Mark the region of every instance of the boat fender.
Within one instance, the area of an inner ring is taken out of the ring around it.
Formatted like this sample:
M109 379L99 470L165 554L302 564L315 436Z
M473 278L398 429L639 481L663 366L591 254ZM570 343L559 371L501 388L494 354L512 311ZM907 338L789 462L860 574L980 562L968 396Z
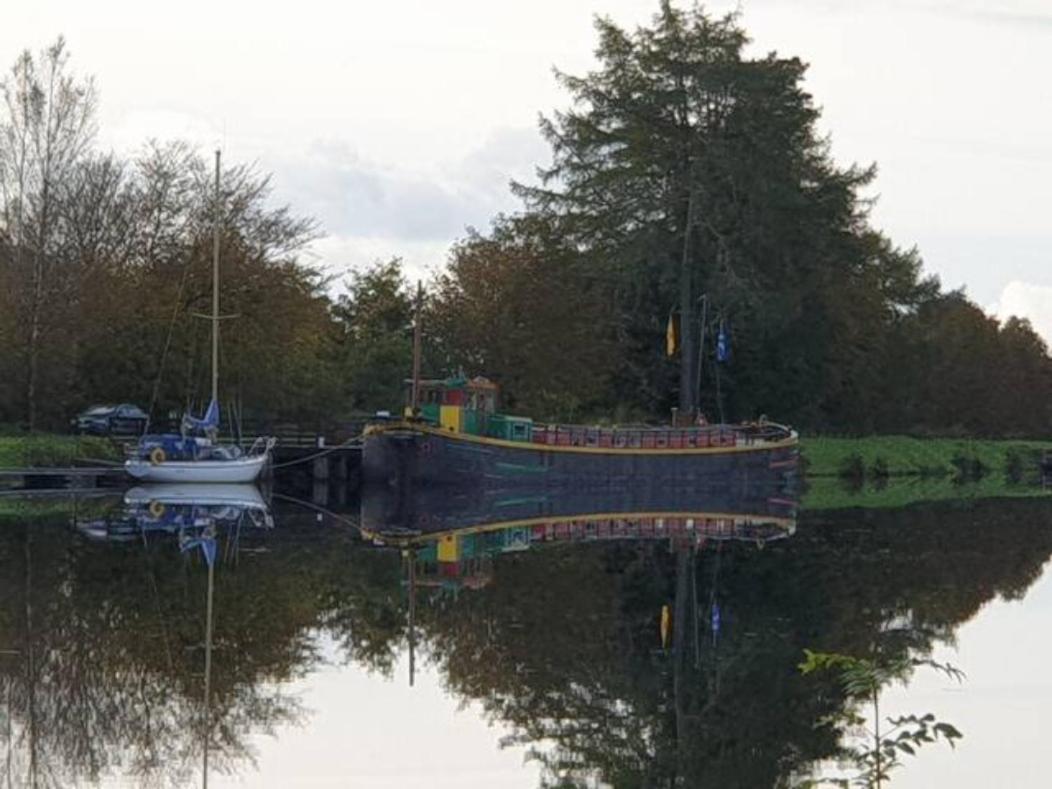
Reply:
M149 459L152 465L159 465L165 462L166 458L166 453L162 447L156 447L149 452Z
M150 502L148 509L151 515L155 518L159 518L163 516L165 511L165 506L163 502L156 500Z

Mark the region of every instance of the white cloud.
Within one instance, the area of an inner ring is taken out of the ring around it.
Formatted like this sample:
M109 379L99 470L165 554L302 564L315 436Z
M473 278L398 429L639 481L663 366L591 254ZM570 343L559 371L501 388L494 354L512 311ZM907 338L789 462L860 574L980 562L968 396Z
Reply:
M338 291L343 273L378 260L401 257L409 279L426 278L443 267L451 244L464 236L469 225L484 231L499 213L516 211L521 205L508 189L510 180L533 181L535 165L546 160L548 147L536 130L523 128L495 129L480 145L463 157L432 163L430 167L390 164L364 156L348 144L333 140L313 142L305 151L291 151L282 156L264 155L259 159L263 169L274 171L274 202L289 203L297 213L317 218L326 236L311 246L315 264L336 278L332 286Z
M384 261L396 257L403 260L403 269L410 282L429 279L433 273L443 267L451 244L444 241L410 241L388 237L341 235L331 235L320 239L311 245L307 258L332 279L330 291L337 294L343 291L343 283L351 271L360 270L377 261Z
M218 146L222 147L223 132L201 117L187 113L162 109L136 109L123 114L115 124L101 126L98 141L105 147L112 148L121 153L134 155L139 152L147 141L153 139L163 142L171 140L184 141L202 149L212 149Z
M261 157L261 165L274 172L278 200L289 201L298 211L318 218L325 231L340 235L399 238L410 242L431 241L451 241L464 234L466 226L487 227L497 212L514 210L519 204L508 189L510 179L532 179L534 165L545 157L547 147L534 129L497 129L468 155L447 160L437 159L429 167L389 163L360 154L356 148L340 140L317 140L303 150Z
M988 308L988 312L1002 320L1013 316L1029 319L1036 332L1052 347L1052 286L1045 286L1014 280L1005 286L997 303Z

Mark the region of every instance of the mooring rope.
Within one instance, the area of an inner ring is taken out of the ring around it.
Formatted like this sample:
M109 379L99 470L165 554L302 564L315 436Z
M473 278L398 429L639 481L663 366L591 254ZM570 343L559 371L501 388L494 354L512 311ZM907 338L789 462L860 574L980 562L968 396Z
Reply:
M316 453L301 458L272 465L274 470L308 462L318 458L323 457L334 452L355 447L363 439L364 433L348 439L340 444L328 447Z
M105 467L122 467L125 463L122 461L115 461L106 459L86 457L76 459L78 460L82 460L96 464Z
M315 453L301 458L272 465L272 469L284 468L307 462L344 449L354 448L360 444L364 434L359 434L337 445L325 448ZM105 467L114 468L123 467L124 461L114 461L105 459L85 457L80 459Z
M321 506L307 501L283 494L277 493L273 493L271 498L280 499L314 510L328 517L345 525L352 527L360 533L362 530L361 524L348 517L339 515L333 511Z

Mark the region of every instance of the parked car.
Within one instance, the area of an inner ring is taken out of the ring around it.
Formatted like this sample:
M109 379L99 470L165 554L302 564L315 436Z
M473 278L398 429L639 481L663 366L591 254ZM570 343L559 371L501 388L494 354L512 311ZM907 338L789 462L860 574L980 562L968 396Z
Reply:
M111 436L122 435L126 436L139 435L144 432L148 421L148 416L143 410L133 404L121 404L117 405L98 405L88 408L71 421L76 433Z

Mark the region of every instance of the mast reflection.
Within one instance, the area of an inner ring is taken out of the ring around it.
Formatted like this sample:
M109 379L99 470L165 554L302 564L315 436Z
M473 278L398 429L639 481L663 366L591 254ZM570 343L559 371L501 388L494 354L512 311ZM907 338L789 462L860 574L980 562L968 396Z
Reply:
M164 539L175 537L178 550L189 558L198 557L207 567L207 585L205 598L204 657L203 687L200 706L201 786L207 789L213 736L212 699L212 668L214 625L216 564L222 561L237 565L242 528L271 529L275 525L269 508L257 486L248 484L157 484L135 487L125 492L121 509L102 517L78 520L74 523L79 531L92 539L119 542L141 539L145 546L149 537ZM224 549L220 555L219 548L222 542Z

